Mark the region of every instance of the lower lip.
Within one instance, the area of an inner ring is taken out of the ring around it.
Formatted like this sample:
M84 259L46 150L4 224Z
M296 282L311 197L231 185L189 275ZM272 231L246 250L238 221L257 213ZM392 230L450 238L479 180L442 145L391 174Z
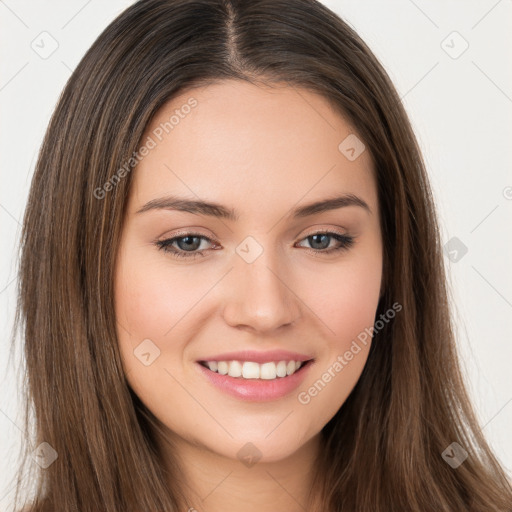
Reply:
M293 374L285 377L279 377L271 380L235 378L212 371L196 362L201 371L212 384L224 392L241 400L261 402L275 400L284 397L288 395L298 388L305 378L313 361L310 361Z

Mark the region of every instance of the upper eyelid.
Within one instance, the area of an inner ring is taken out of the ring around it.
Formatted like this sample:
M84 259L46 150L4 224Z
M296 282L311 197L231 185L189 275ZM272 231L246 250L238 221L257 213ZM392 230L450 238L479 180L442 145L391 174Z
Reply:
M202 238L214 243L218 243L215 238L205 235L201 233L191 231L189 232L177 233L158 241L168 241L170 240L174 241L177 239L189 237L197 237ZM321 228L314 231L309 232L301 237L299 241L301 241L304 239L317 234L335 234L341 236L345 236L350 237L351 235L347 232L340 232L333 228L327 228L321 229Z

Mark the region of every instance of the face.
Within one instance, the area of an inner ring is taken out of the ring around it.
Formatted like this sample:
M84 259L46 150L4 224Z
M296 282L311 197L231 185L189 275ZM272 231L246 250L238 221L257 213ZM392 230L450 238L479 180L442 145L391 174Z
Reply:
M320 95L283 85L275 89L236 81L225 81L176 96L157 113L142 140L146 149L134 172L115 272L115 300L119 345L129 384L147 407L183 445L198 446L211 453L234 459L252 450L264 461L280 460L297 452L315 437L340 408L361 375L371 342L361 343L361 334L374 324L382 278L382 247L376 188L370 154L358 144L354 130ZM325 201L340 197L345 199L329 204ZM314 202L325 205L305 209Z

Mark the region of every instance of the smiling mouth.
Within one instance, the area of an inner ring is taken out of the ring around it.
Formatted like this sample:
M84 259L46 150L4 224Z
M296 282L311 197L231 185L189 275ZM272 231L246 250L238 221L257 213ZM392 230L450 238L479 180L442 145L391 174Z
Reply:
M243 380L272 380L283 379L301 371L305 367L313 361L313 359L305 361L284 360L259 364L251 361L240 361L236 360L228 361L198 361L199 364L211 371L220 375L236 378Z

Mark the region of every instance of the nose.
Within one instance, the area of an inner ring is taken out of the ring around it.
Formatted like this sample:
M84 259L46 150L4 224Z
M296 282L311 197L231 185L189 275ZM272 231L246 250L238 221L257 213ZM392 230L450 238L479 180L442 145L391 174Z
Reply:
M235 260L235 267L230 273L229 282L225 284L229 291L223 313L224 319L228 325L241 329L248 329L262 333L271 333L281 327L288 326L297 320L301 315L300 300L293 290L293 282L290 282L290 272L284 271L281 266L277 265L275 259L270 257L269 251L265 251L255 262L248 263L241 259Z

